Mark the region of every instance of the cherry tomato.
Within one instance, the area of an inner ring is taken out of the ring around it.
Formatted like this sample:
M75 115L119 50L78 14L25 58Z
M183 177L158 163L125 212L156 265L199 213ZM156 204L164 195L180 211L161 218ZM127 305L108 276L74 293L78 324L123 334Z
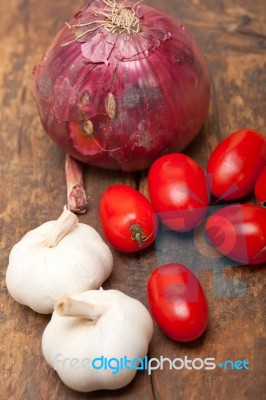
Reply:
M106 237L112 246L119 251L128 252L136 252L149 246L154 241L157 224L156 216L152 206L148 200L143 195L133 188L125 185L113 185L106 190L101 198L99 207L101 224Z
M255 196L258 202L264 207L266 207L266 168L265 166L258 178L255 185Z
M219 251L223 254L235 261L245 265L250 264L258 264L266 262L266 209L255 205L243 204L238 204L224 207L217 211L208 218L206 226L206 232L212 242Z
M215 197L226 200L238 199L247 195L254 190L255 183L261 171L266 164L266 139L259 133L251 129L241 129L231 134L220 143L213 152L210 157L207 168L207 172L212 182L212 192Z
M154 318L164 333L174 340L185 342L194 340L201 336L207 326L208 318L208 304L200 283L190 269L183 265L174 263L161 266L155 269L152 273L149 279L147 288L149 305Z
M159 215L165 225L171 229L178 231L189 231L199 224L206 214L208 203L208 195L206 182L204 173L199 164L186 155L179 153L173 153L158 158L151 166L148 176L148 184L150 197L152 205Z

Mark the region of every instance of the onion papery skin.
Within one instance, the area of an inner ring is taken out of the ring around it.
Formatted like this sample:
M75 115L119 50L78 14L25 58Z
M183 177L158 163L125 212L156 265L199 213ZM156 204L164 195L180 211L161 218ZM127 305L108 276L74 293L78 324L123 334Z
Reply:
M74 32L69 26L84 24L89 21L99 20L99 16L94 13L93 9L104 9L105 3L101 0L96 0L85 5L63 29L56 36L42 60L34 69L34 92L41 120L47 134L62 148L73 157L85 163L104 168L131 171L148 168L155 159L164 154L172 152L181 152L195 137L199 132L207 115L210 95L210 87L208 73L204 58L192 36L182 23L160 11L143 4L135 5L127 1L126 6L133 9L140 22L141 33L109 33L103 26L96 29L77 40L73 40Z

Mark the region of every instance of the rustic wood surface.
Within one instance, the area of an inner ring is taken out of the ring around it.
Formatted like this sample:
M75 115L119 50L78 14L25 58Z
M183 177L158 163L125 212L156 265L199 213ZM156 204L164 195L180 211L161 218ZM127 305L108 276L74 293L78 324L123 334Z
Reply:
M0 52L1 56L0 67L0 166L1 304L1 377L0 400L28 400L135 399L206 399L262 399L265 394L265 310L263 301L265 286L265 269L261 266L256 268L244 267L224 268L222 274L208 263L204 266L197 265L197 257L188 261L200 270L199 277L208 297L210 312L209 326L202 338L191 344L180 344L168 339L156 326L149 357L190 358L215 357L216 361L246 359L250 364L250 370L224 370L217 367L214 371L164 370L154 371L151 376L144 372L138 372L133 382L125 388L114 392L106 391L84 394L73 391L62 384L55 372L46 365L41 353L41 337L50 316L39 315L13 301L6 291L5 276L10 249L26 232L44 222L58 217L66 200L66 189L64 171L64 155L45 134L41 126L32 92L32 68L39 61L56 32L83 4L83 0L0 0ZM181 19L194 34L206 57L212 84L212 97L208 118L199 136L185 152L205 167L209 154L221 139L240 127L253 127L266 136L266 3L262 0L253 1L243 0L177 0L146 0L148 4L158 7ZM137 298L147 305L146 286L149 274L156 265L164 260L164 255L160 253L153 247L137 255L126 255L113 251L115 266L113 274L103 287L119 289ZM98 202L105 188L114 183L124 183L137 187L147 194L146 171L139 174L125 174L86 167L85 178L90 207L88 213L79 219L83 222L90 224L101 232L98 216ZM176 255L173 248L165 260L172 260ZM228 288L233 297L229 298L226 292Z

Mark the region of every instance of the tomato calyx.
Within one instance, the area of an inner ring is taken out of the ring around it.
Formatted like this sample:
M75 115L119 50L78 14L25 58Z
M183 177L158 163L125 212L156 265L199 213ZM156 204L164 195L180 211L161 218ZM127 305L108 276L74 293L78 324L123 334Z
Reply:
M134 224L130 226L131 238L132 240L136 241L139 247L142 247L144 242L149 238L143 231L140 225L141 224Z

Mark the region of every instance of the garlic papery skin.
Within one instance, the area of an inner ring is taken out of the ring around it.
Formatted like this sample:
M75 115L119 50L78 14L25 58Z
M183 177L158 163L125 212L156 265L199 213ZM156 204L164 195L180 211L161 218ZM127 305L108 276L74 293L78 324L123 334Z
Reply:
M61 216L55 221L49 221L29 232L15 245L11 251L6 276L6 286L11 296L20 303L28 306L36 312L47 314L53 312L55 301L62 296L71 296L92 289L98 289L111 273L113 266L113 258L110 250L97 231L89 225L78 222L77 216L65 207Z
M57 373L63 382L72 389L83 392L88 392L101 389L107 389L111 390L121 388L130 383L136 374L136 368L127 369L122 367L116 374L112 369L97 368L93 367L93 361L99 367L99 359L104 358L108 360L113 359L119 360L125 357L129 360L133 360L137 358L141 360L147 355L148 347L153 335L153 324L151 316L145 306L137 300L132 298L117 290L90 290L75 296L61 299L57 303L51 319L44 331L42 339L42 349L45 360Z

